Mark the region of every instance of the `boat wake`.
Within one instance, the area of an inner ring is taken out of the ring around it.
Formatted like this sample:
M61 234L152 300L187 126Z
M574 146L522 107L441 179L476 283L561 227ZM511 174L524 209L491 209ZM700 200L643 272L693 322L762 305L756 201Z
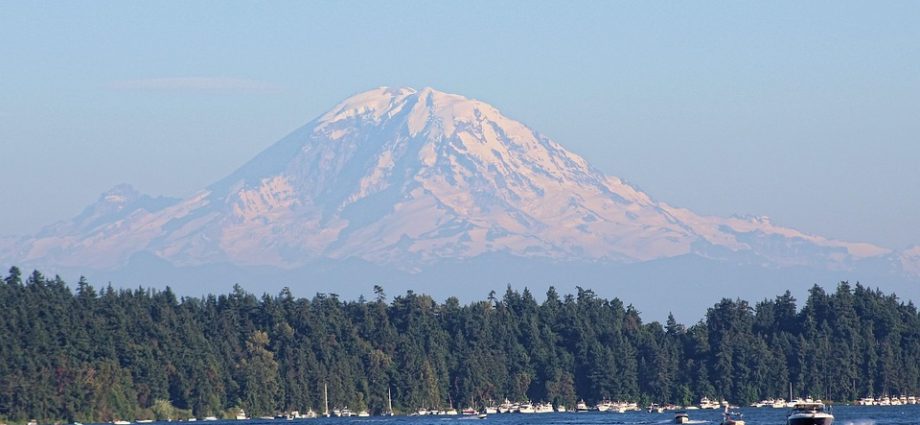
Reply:
M867 419L858 419L856 420L848 420L844 422L842 422L842 425L875 425L876 421L875 420Z

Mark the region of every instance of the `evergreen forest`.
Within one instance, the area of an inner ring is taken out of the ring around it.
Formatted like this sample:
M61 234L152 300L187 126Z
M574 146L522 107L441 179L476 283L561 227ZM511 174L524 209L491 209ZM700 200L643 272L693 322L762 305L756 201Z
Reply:
M412 291L389 298L381 287L374 287L374 299L343 300L333 293L300 299L286 289L275 295L253 295L236 286L230 294L178 298L172 290L95 288L83 278L72 288L59 277L49 278L36 271L26 276L13 266L0 284L0 422L99 421L224 416L241 408L254 418L293 410L322 412L324 385L331 406L382 413L390 390L395 411L405 413L421 408L480 407L489 400L547 401L572 407L580 398L592 404L603 399L690 405L704 396L740 404L793 393L840 402L871 396L920 394L920 315L913 304L859 284L840 283L831 291L815 285L801 304L789 292L754 304L738 299L719 299L698 323L682 325L670 317L665 323L643 321L638 310L618 299L603 299L587 288L563 295L552 289L536 298L529 290L487 294L486 299L465 304L453 297L442 302Z

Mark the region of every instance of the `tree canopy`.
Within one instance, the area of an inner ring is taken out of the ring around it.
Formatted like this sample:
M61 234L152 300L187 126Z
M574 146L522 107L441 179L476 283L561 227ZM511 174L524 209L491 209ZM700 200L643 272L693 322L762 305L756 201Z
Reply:
M688 404L704 396L741 403L793 393L831 400L853 400L860 397L917 393L920 388L920 316L913 304L858 284L840 283L832 294L815 285L800 309L790 292L752 305L744 300L721 299L700 322L686 326L670 317L665 324L642 321L639 311L617 299L603 299L587 288L564 296L550 288L541 304L526 288L466 304L453 297L441 303L411 291L388 300L382 287L374 287L375 300L344 301L334 294L318 294L311 299L294 297L289 290L258 297L237 286L230 294L178 298L172 290L95 288L83 278L72 291L60 277L48 278L36 271L24 278L15 266L0 284L0 420L13 421L32 419L95 422L117 419L221 416L241 407L253 417L294 410L323 410L323 385L327 387L331 406L384 412L390 388L395 410L473 406L502 399L544 401L571 406L581 397L591 403L603 399Z

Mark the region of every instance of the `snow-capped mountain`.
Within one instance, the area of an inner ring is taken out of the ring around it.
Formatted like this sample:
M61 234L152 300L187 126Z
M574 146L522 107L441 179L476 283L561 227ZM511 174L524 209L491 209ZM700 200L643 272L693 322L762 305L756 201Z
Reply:
M281 140L230 175L185 199L150 198L126 186L116 186L74 219L49 226L38 234L0 242L0 258L9 263L104 269L122 266L134 255L145 252L179 267L223 263L245 266L268 266L292 269L323 259L358 259L374 265L415 272L447 260L455 261L495 254L556 262L625 264L690 255L722 261L770 267L804 266L843 271L863 261L881 262L920 277L920 250L898 253L870 244L833 240L774 225L765 217L727 218L704 216L660 202L616 177L604 175L579 156L483 102L430 89L378 88L346 99L326 113Z

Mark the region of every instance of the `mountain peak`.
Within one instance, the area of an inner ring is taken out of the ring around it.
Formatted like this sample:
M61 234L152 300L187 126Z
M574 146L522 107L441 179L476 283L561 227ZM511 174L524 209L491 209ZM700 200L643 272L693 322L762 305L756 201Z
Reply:
M430 123L436 125L430 130L439 129L447 136L454 135L457 123L469 123L491 118L503 118L497 109L485 103L459 95L443 92L430 87L425 87L419 90L408 87L399 88L379 87L349 97L319 118L316 130L323 130L332 124L355 120L376 125L392 119L402 120L408 127L410 135L414 136L425 130Z
M298 267L318 259L354 259L411 271L437 263L495 254L565 262L629 263L694 254L708 258L782 266L818 265L840 270L858 261L888 255L890 251L870 245L830 240L775 225L764 217L727 218L703 216L659 202L620 178L603 175L582 158L484 102L430 88L380 87L353 95L278 142L228 176L183 200L151 199L127 185L116 186L69 225L55 227L31 242L35 247L64 246L58 251L35 250L36 255L80 265L90 252L100 265L114 266L136 252L148 252L182 266L222 262L245 265ZM919 262L915 250L903 255L904 270Z
M113 203L118 204L126 204L142 196L142 195L138 190L128 183L122 183L114 186L100 195L99 202Z

